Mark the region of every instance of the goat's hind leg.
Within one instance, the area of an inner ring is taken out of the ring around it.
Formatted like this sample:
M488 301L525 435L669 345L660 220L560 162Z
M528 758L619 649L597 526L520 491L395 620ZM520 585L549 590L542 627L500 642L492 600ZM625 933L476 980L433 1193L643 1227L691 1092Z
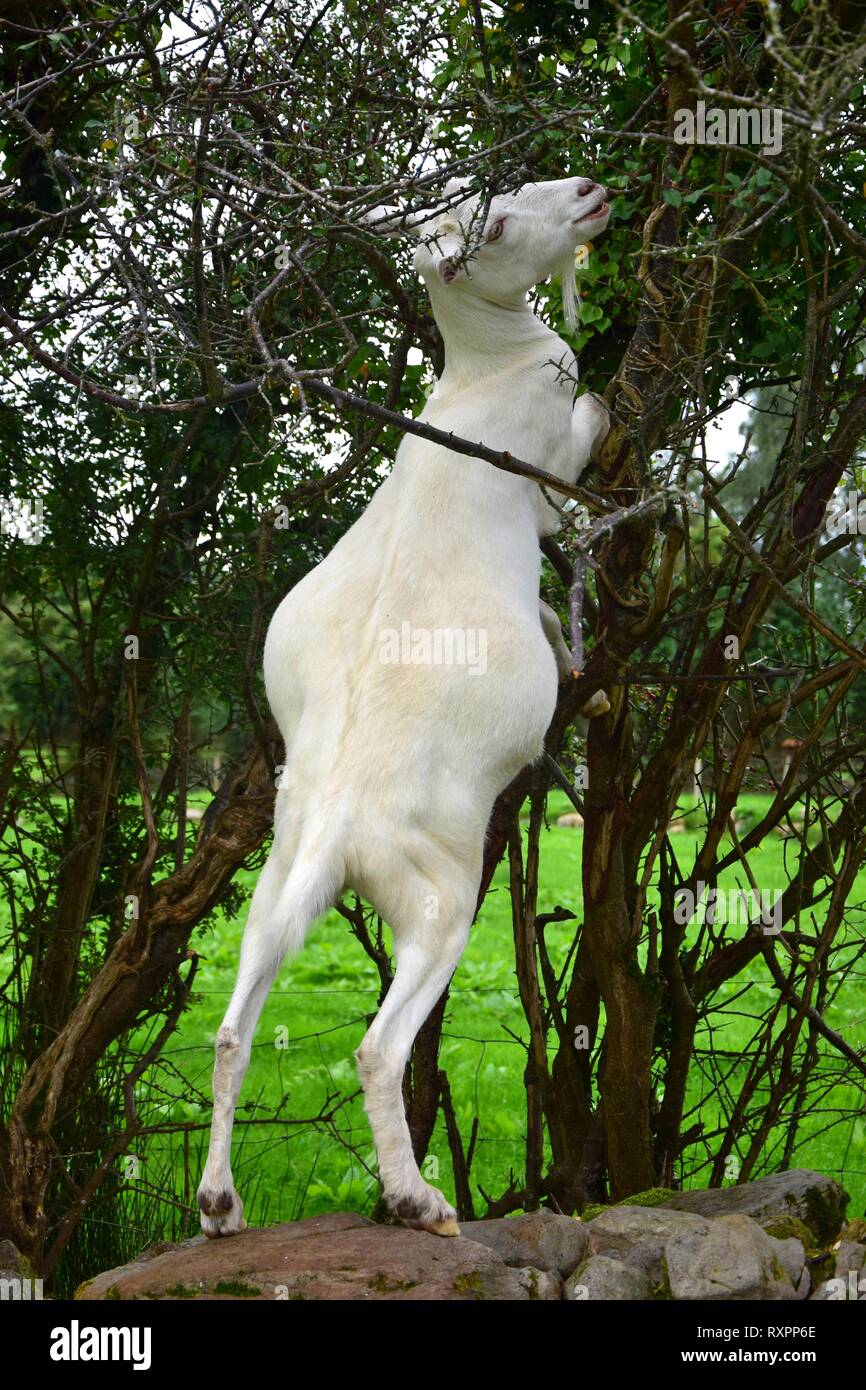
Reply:
M243 1205L235 1189L231 1168L231 1143L236 1101L249 1064L253 1035L281 961L290 948L300 949L304 933L293 942L277 909L291 863L286 847L277 840L256 885L243 937L237 980L228 1008L216 1037L211 1135L207 1161L197 1195L203 1232L210 1237L235 1234L244 1228Z
M417 1033L448 984L465 946L472 917L474 894L470 892L463 910L443 920L423 920L422 894L418 894L419 909L410 928L392 920L397 966L395 977L380 1010L355 1056L365 1095L365 1104L374 1138L385 1201L390 1213L409 1225L441 1235L459 1235L456 1213L440 1191L424 1182L415 1159L403 1104L402 1085L404 1071Z

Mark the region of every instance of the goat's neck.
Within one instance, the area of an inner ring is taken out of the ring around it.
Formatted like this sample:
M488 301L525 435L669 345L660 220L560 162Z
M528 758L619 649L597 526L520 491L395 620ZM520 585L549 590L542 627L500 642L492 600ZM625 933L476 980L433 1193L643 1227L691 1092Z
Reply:
M444 341L445 363L440 385L442 390L477 382L487 376L497 375L511 367L524 366L528 360L548 360L557 356L556 345L565 346L553 331L534 314L525 300L498 303L444 288L431 292L433 312Z

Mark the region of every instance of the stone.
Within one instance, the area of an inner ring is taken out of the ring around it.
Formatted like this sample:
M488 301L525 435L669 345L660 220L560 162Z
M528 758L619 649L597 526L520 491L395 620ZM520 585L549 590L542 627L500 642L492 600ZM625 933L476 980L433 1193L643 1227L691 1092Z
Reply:
M769 1175L746 1184L720 1189L696 1190L682 1193L665 1204L665 1210L676 1210L709 1217L737 1214L753 1217L761 1226L770 1226L787 1216L796 1217L804 1223L819 1244L832 1241L839 1233L845 1219L845 1210L849 1197L839 1183L816 1172L808 1170L790 1170Z
M515 1270L521 1287L525 1289L530 1301L543 1300L561 1300L563 1296L563 1283L557 1274L528 1266Z
M858 1274L863 1271L866 1260L866 1246L842 1239L834 1248L835 1262L834 1277L846 1277L851 1270Z
M33 1278L34 1272L29 1261L22 1255L12 1241L4 1239L0 1241L0 1277L7 1278Z
M665 1245L664 1257L671 1297L679 1301L755 1300L793 1301L798 1294L779 1258L778 1247L781 1243L770 1238L757 1223L748 1216L735 1214L716 1218L702 1231L696 1229L673 1236Z
M461 1223L461 1238L477 1242L492 1250L509 1266L528 1266L567 1277L585 1257L588 1243L587 1228L581 1221L542 1209L535 1212L513 1217Z
M524 1301L561 1299L561 1284L555 1274L534 1269L509 1267L491 1250L473 1240L440 1237L419 1231L375 1224L351 1213L334 1213L263 1229L248 1229L230 1238L209 1240L202 1236L151 1251L129 1265L102 1273L79 1288L75 1299L88 1301L124 1299L421 1301Z
M569 828L581 828L584 824L584 818L578 812L570 812L557 816L556 825Z
M802 1241L796 1238L789 1238L782 1240L773 1237L765 1232L782 1267L795 1287L799 1284L805 1265L805 1251Z
M649 1300L652 1296L651 1283L644 1271L604 1255L592 1255L573 1272L564 1285L564 1299L572 1301L636 1300Z
M588 1224L589 1246L592 1253L607 1255L644 1272L656 1287L664 1283L663 1256L666 1242L674 1236L691 1233L706 1234L711 1225L709 1220L692 1214L668 1211L663 1208L646 1208L630 1205L624 1205L609 1208Z
M618 1206L627 1206L631 1205L649 1208L660 1206L664 1204L670 1199L678 1195L675 1190L667 1188L651 1188L634 1194L614 1204Z
M798 1217L787 1216L769 1222L765 1221L761 1223L768 1234L781 1240L796 1238L801 1242L806 1250L812 1250L816 1248L815 1238L812 1233Z

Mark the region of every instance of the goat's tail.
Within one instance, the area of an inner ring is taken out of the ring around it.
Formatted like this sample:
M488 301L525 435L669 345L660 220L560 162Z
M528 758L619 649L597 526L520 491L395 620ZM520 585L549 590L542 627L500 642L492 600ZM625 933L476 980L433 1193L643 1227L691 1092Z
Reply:
M342 890L345 871L345 857L342 847L343 835L332 826L315 833L307 833L303 835L289 872L276 900L274 915L282 936L282 952L293 954L301 948L307 930L314 920L333 905Z

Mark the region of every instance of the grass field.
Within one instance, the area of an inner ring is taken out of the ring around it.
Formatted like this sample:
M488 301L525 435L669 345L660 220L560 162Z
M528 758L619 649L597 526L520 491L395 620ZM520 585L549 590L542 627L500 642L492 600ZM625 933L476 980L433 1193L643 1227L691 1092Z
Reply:
M238 1118L254 1122L280 1105L287 1122L317 1116L329 1096L352 1094L357 1086L352 1055L366 1028L365 1016L376 1008L377 980L374 967L339 915L332 912L313 929L303 954L282 968L259 1025ZM526 1035L513 972L511 925L504 866L500 867L453 983L441 1050L465 1142L475 1115L479 1120L478 1148L472 1174L473 1186L496 1196L507 1184L511 1167L520 1172L524 1126L523 1051L516 1038ZM285 1126L243 1125L236 1131L234 1173L251 1222L290 1219L332 1209L370 1210L378 1192L372 1175L326 1128L288 1122ZM213 1040L232 987L243 920L222 919L195 943L202 954L195 1001L166 1050L166 1090L177 1090L179 1071L192 1093L189 1101L163 1105L165 1119L207 1121ZM850 1214L860 1214L866 1201L866 1136L862 1092L853 1086L830 1085L814 1112L806 1118L794 1162L843 1177L852 1197ZM555 826L555 817L570 806L559 792L549 802L549 827L542 848L540 911L562 904L581 914L581 831ZM774 990L762 961L728 986L729 1011L715 1021L714 1047L728 1053L736 1095L737 1059ZM866 1043L866 978L860 973L845 984L828 1019L855 1047ZM773 838L750 857L756 882L765 888L785 885L785 841ZM360 1098L341 1108L334 1123L373 1169L372 1146ZM172 1166L177 1194L185 1197L180 1139L147 1150L143 1178L157 1183L160 1170ZM694 1068L688 1105L699 1108L707 1133L716 1129L722 1115L715 1083ZM432 1142L425 1175L453 1196L447 1143L441 1123ZM554 962L563 960L570 941L570 923L550 925L546 935ZM691 866L697 835L690 828L671 839L682 868ZM187 1160L194 1191L207 1134L194 1130ZM765 798L744 797L736 816L747 821L763 809ZM847 929L863 938L864 917L853 912ZM866 875L862 874L854 901L866 899ZM828 1051L824 1067L831 1080L836 1056ZM720 883L732 888L742 881L731 871ZM844 1122L826 1128L839 1112L848 1112ZM765 1165L772 1170L777 1160L769 1150Z

